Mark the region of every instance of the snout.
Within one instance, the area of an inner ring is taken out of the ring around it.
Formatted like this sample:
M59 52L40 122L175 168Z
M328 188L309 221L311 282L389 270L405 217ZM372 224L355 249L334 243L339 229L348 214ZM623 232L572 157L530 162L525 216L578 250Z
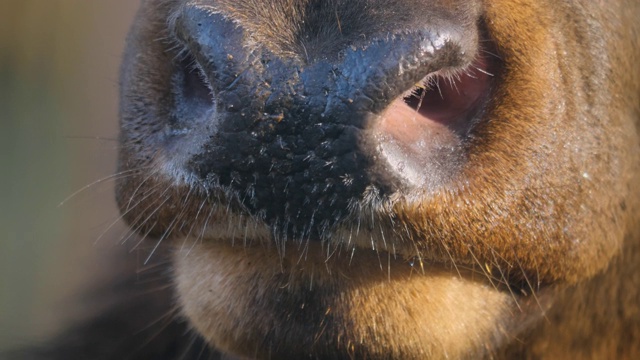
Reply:
M398 28L366 34L350 43L339 42L322 56L308 57L308 52L318 53L304 46L305 53L292 54L251 41L251 34L222 13L217 13L204 6L188 5L181 10L174 24L174 31L184 49L180 55L186 59L175 70L179 75L176 98L192 100L175 102L175 109L206 104L212 109L203 111L203 120L194 122L176 110L175 148L190 149L193 154L184 166L210 189L225 189L244 211L265 221L276 233L313 239L323 239L338 225L355 217L357 209L391 202L396 197L435 191L450 184L465 161L465 140L479 120L490 89L491 77L479 49L479 31L477 22L462 23L444 16L429 24L415 27L398 24ZM204 133L202 141L182 140L185 132ZM200 94L201 101L193 101L193 94Z

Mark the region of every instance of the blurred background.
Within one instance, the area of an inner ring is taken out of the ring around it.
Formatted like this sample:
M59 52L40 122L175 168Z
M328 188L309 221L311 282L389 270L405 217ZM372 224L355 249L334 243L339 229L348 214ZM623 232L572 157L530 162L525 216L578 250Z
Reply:
M124 230L121 224L110 225L119 218L113 199L113 181L108 177L116 171L118 69L126 34L138 4L137 0L0 0L0 349L28 344L50 335L82 312L82 305L75 300L82 288L100 280L108 266L110 252L116 251Z

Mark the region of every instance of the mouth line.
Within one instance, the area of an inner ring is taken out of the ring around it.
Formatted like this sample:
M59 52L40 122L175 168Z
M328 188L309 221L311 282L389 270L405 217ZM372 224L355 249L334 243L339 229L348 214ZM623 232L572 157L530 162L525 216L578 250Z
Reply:
M247 217L239 216L244 225L231 227L227 224L209 224L209 228L199 234L174 235L172 243L181 249L188 248L197 243L207 243L234 248L238 251L262 251L283 258L293 258L301 264L307 262L327 264L337 259L348 260L349 265L358 263L352 259L364 256L372 256L379 261L379 268L384 271L392 264L411 267L423 273L429 269L445 270L460 277L485 277L497 287L506 286L522 289L529 285L512 281L497 268L480 264L478 260L470 259L453 259L450 255L433 253L417 253L410 241L393 236L390 228L385 237L382 231L362 230L356 235L343 228L333 231L329 238L324 240L310 238L299 240L277 238L271 227L260 221L247 221Z
M511 281L497 269L488 269L475 262L469 261L414 256L408 257L383 249L362 248L358 247L344 248L338 244L334 247L314 241L292 244L280 248L273 239L248 238L234 242L227 239L205 237L190 246L186 239L182 241L182 246L177 246L178 253L188 257L193 247L204 245L216 253L234 254L259 260L264 259L260 267L265 268L267 263L271 263L279 269L272 269L283 274L290 273L302 278L311 275L325 277L330 281L337 273L347 277L378 273L375 277L386 278L390 281L395 278L402 279L404 275L411 276L424 276L426 280L431 276L449 276L453 279L476 282L482 282L498 291L508 293L515 299L522 299L545 292L548 286L542 286L534 289L531 284Z

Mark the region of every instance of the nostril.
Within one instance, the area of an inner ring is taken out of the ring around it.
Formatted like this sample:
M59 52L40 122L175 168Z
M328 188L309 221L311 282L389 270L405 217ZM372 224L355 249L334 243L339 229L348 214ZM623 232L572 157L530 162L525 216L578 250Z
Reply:
M182 90L186 99L192 100L195 103L213 105L214 101L212 86L202 68L191 54L187 53L180 62L178 66L182 76Z
M177 135L186 133L200 125L205 124L210 121L215 110L215 100L212 88L206 76L193 56L187 50L176 59L171 80L172 84L171 89L171 101L172 105L169 120L170 134Z
M490 52L480 49L474 61L465 67L456 70L442 69L430 74L417 86L395 100L384 110L375 126L380 154L386 161L390 170L413 186L430 191L435 191L451 181L459 172L465 161L465 142L488 109L494 81L494 74L499 71L499 63L492 58Z
M407 32L389 34L385 37L372 40L366 47L352 51L347 51L341 64L342 70L349 78L348 88L357 90L372 101L369 111L376 113L380 113L395 99L405 93L421 79L428 76L433 79L436 74L444 75L454 73L469 66L477 51L477 28L464 28L452 26L446 30L439 31L429 28L417 29Z
M221 14L213 12L206 6L192 4L184 7L175 19L171 25L174 37L190 56L200 73L204 75L212 92L216 92L225 88L230 85L249 63L249 52L241 45L245 42L243 30Z
M493 77L493 70L489 67L487 59L483 55L479 55L472 64L463 69L452 71L440 71L430 75L418 86L411 90L409 94L403 97L404 102L414 111L414 115L429 121L439 122L447 126L461 135L465 135L469 130L476 110L489 93Z

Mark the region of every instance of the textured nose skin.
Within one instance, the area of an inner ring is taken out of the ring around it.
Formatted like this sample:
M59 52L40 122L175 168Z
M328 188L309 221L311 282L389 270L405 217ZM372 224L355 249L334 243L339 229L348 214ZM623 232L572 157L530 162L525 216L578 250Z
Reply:
M422 29L370 35L367 43L335 50L337 55L309 62L305 57L281 56L258 44L247 44L245 31L221 14L199 6L186 6L176 21L176 32L202 68L216 100L217 110L205 149L189 163L191 170L211 185L229 190L249 212L262 218L281 233L316 238L346 217L356 202L364 198L381 199L406 185L379 157L375 136L369 130L380 112L427 75L441 69L459 67L469 63L475 51L463 40L472 30L440 25L439 29Z

